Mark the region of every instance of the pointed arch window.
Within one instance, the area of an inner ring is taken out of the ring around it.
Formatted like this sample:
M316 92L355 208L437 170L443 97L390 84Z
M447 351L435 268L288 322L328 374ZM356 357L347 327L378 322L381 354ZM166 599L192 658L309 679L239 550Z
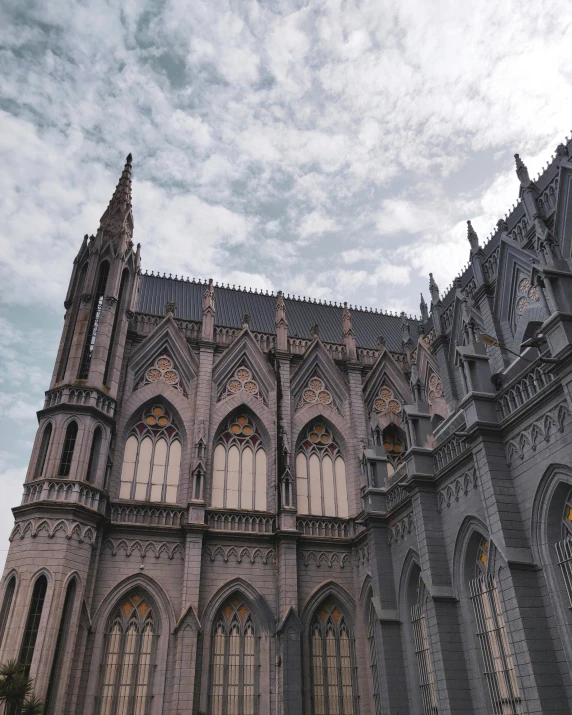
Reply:
M133 594L122 601L112 616L105 638L105 646L99 695L97 699L97 715L148 715L152 696L152 676L154 667L156 639L158 634L158 627L153 610L148 601L141 594Z
M505 621L496 580L489 569L489 553L490 545L488 539L482 538L478 546L475 567L475 578L469 582L470 592L476 620L478 638L484 665L484 673L492 703L492 715L517 715L521 712L519 690L517 682L513 657L508 639Z
M115 363L116 343L116 338L119 321L125 310L124 300L126 287L129 280L129 270L125 268L122 274L117 302L116 304L112 330L111 335L106 363L104 372L103 383L109 387L110 381L110 374L112 377L112 369Z
M561 533L562 539L555 544L559 564L566 587L571 607L572 605L572 490L570 490L565 501L562 517Z
M267 511L267 458L261 436L254 424L246 415L242 414L230 420L227 428L220 437L215 448L213 466L212 508L219 508Z
M296 462L297 505L299 514L311 514L347 518L349 513L347 491L345 462L340 449L331 432L323 423L316 423L308 429L298 451Z
M313 705L313 715L354 715L357 711L357 690L355 686L355 676L353 636L341 610L334 602L327 600L316 612L312 621L310 632L310 641Z
M239 596L234 596L224 605L215 621L212 638L211 663L211 715L257 715L258 711L257 655L259 651L256 629L249 607Z
M77 440L78 428L77 422L73 421L67 425L61 457L59 471L59 476L67 477L70 473L76 441Z
M419 683L421 691L424 715L438 715L437 697L434 671L426 612L428 596L423 580L419 577L417 581L417 602L411 606L410 614L413 631L415 651L418 669Z
M81 296L83 295L86 276L89 263L86 261L82 267L75 290L75 295L73 300L72 315L69 323L64 345L62 352L57 378L58 382L64 378L68 363L70 350L77 322L77 318L81 302Z
M173 422L169 411L161 405L155 405L144 414L142 420L135 426L126 442L121 477L120 498L145 501L176 503L179 480L182 449L179 433Z
M26 675L29 674L32 662L42 614L47 588L47 576L41 575L35 582L29 609L19 658L19 662L23 665Z
M86 474L86 481L90 482L94 482L97 475L97 471L101 448L102 440L102 432L101 427L97 426L94 432Z
M11 610L16 584L16 577L12 576L8 582L5 592L1 610L0 611L0 647L2 644Z
M45 705L45 713L48 715L54 715L59 711L60 707L55 698L61 676L63 663L68 642L77 585L76 579L72 578L67 587L57 638Z
M378 669L377 640L378 619L370 592L368 601L369 603L368 608L367 633L369 656L373 698L374 704L374 711L375 715L381 715L381 692Z
M51 441L52 431L52 423L50 422L45 426L43 433L37 460L35 478L43 477L48 451Z
M96 286L95 294L93 297L93 307L91 313L85 340L84 348L78 374L78 379L87 379L89 376L89 372L100 318L103 305L103 301L109 272L109 263L105 262L100 265Z
M388 476L391 476L399 467L403 461L406 450L406 439L403 430L391 422L382 432L382 443L386 453L388 461Z

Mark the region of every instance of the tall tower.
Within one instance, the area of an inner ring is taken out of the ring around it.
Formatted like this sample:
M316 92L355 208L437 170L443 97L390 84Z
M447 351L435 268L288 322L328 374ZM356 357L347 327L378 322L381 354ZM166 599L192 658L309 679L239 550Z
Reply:
M39 425L26 480L22 505L14 509L16 523L5 572L15 605L9 619L0 617L0 663L12 658L20 660L34 679L36 695L47 698L47 713L62 712L58 703L58 685L71 677L73 664L69 658L64 662L62 652L74 652L70 643L63 649L62 638L80 639L85 636L88 624L86 613L70 605L79 601L71 596L79 591L87 602L93 585L90 581L98 529L104 510L102 491L106 488L107 457L114 432L119 380L128 325L139 279L140 245L134 251L131 191L132 158L130 154L95 236L85 236L74 262L65 304L66 316L52 378L43 409L38 412ZM27 606L31 601L35 604L35 618ZM65 531L66 539L53 538ZM37 571L48 564L50 571ZM10 577L12 565L18 569Z

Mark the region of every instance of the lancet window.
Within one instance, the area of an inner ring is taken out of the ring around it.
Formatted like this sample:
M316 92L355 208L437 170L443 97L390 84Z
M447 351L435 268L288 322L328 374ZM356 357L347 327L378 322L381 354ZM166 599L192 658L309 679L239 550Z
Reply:
M209 712L213 715L258 715L257 653L259 653L258 638L255 625L249 608L239 596L233 596L222 608L215 622L212 639L211 670L211 687L210 691L211 707Z
M434 669L433 665L427 619L426 613L427 595L423 580L419 576L417 584L417 602L411 606L411 622L413 630L414 642L422 700L423 710L424 715L438 715L437 695L436 690Z
M376 613L370 593L368 610L367 631L372 689L374 705L374 711L375 715L381 715L381 692L378 668L377 641L377 625L378 621Z
M227 428L218 439L214 454L213 471L212 506L216 508L235 509L263 511L267 510L267 495L266 491L267 475L267 458L261 436L255 425L248 416L242 414L229 421Z
M120 498L147 501L176 503L180 473L181 455L181 443L179 433L168 410L161 405L156 404L143 414L143 418L133 429L126 442L123 464L121 475Z
M308 428L306 435L300 446L296 460L296 476L298 513L330 516L348 518L348 505L345 463L340 450L330 430L323 423L318 423Z
M328 599L316 612L312 621L310 632L310 641L312 684L313 715L355 715L357 707L353 645L353 637L344 615L338 605Z
M60 462L59 476L69 477L78 431L78 427L77 422L73 421L67 425Z
M69 635L77 585L76 579L72 578L67 587L56 643L56 645L45 704L45 711L46 715L55 715L60 710L60 706L56 699L59 681L61 677L63 663Z
M496 579L489 569L489 541L483 538L479 543L475 567L475 578L469 582L470 592L476 620L478 638L484 665L484 673L491 699L493 715L516 715L521 712L519 690L516 678L514 661L509 642Z
M134 594L124 600L113 614L105 639L104 655L97 713L101 715L148 715L152 697L152 677L155 654L155 646L158 630L153 610L147 600L139 594Z
M35 477L38 478L44 475L45 465L52 434L52 423L50 422L45 426L42 436L36 467Z
M16 577L12 576L8 582L5 592L1 610L0 611L0 647L2 644L11 610L16 584Z
M86 335L83 353L78 374L78 379L88 379L89 373L98 327L100 317L103 306L103 302L109 271L109 264L105 262L100 265L96 286L95 294L93 297L93 305Z
M564 579L571 607L572 605L572 489L568 494L564 507L562 517L561 533L562 539L555 545L561 571Z
M46 576L40 575L35 582L25 627L24 635L20 652L19 661L23 666L26 675L29 674L32 662L42 614L47 588L47 580Z

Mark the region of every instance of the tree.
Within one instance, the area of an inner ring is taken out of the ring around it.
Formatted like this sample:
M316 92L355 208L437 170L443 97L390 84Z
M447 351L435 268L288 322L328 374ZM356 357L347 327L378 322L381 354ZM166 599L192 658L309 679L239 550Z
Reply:
M31 678L26 673L23 664L19 663L15 660L11 660L0 666L0 703L5 703L7 706L7 711L8 715L42 715L44 708L44 702L33 695L33 683Z

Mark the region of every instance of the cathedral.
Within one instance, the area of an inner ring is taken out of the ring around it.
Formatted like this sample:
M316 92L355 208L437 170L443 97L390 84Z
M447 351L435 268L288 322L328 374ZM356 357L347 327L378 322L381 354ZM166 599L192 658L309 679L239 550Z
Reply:
M16 658L33 679L35 694L45 700L48 715L562 715L572 709L572 139L560 145L544 172L534 181L516 154L515 204L484 243L468 221L467 266L444 294L430 275L430 302L421 298L420 318L141 270L141 246L134 243L131 154L95 235L85 236L72 266L60 344L37 431L0 588L0 663Z

